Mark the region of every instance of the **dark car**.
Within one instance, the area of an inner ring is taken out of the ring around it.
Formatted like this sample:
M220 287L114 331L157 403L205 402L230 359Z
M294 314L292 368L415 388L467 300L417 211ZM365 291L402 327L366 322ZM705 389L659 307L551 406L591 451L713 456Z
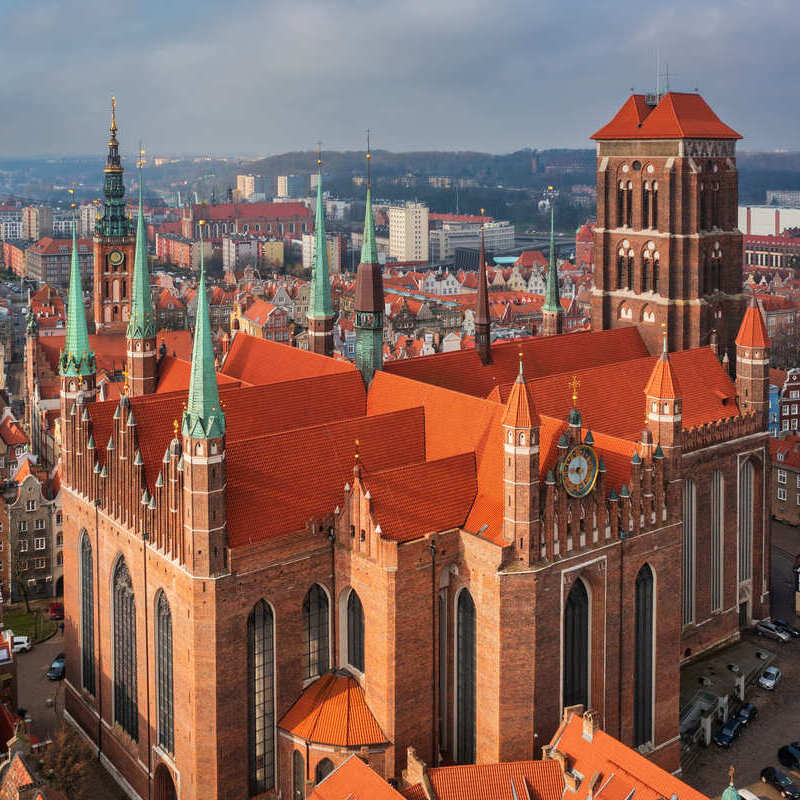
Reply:
M50 680L56 681L64 679L65 675L65 653L60 653L55 658L46 674L47 678Z
M757 718L758 714L757 707L752 703L747 703L742 706L736 714L736 718L740 720L744 726L749 725L749 723Z
M783 766L794 770L800 769L800 748L799 750L796 742L792 744L781 747L778 752L778 760Z
M800 790L785 773L773 767L767 767L761 771L761 778L762 782L772 785L782 796L788 800L800 800Z
M49 608L49 618L52 620L64 620L64 608L62 602L51 602Z
M743 727L743 722L739 719L734 717L727 720L721 729L714 735L714 743L723 748L728 748L739 735Z
M787 633L793 638L800 638L800 628L793 625L782 619L773 619L773 623L779 628L784 630Z

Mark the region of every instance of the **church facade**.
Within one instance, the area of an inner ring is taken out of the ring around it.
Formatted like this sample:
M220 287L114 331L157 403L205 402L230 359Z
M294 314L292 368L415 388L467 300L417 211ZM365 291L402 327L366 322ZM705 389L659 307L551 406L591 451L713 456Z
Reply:
M769 540L765 492L768 340L759 308L748 306L733 344L736 382L711 345L671 352L665 337L655 355L638 324L578 334L555 335L492 344L488 321L478 349L381 364L382 285L368 193L364 244L356 294L357 366L335 359L329 344L329 303L318 250L309 316L316 320L314 353L237 333L219 371L213 361L203 267L191 364L173 358L168 378L158 369L150 314L143 240L135 251L127 339L127 385L119 397L104 401L94 392L96 367L81 303L70 301L61 377L67 714L131 796L158 798L304 797L332 769L355 752L386 778L400 778L409 745L429 764L533 759L558 728L563 707L580 703L598 710L604 730L671 770L679 768L678 704L681 662L729 641L768 608ZM72 275L75 298L81 287L76 263Z

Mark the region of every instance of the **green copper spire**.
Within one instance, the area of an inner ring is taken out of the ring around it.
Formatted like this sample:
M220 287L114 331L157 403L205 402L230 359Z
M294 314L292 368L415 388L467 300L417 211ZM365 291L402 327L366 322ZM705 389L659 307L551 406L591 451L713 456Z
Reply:
M84 376L94 374L96 370L94 353L90 350L88 330L83 301L75 222L73 219L72 232L72 251L68 300L65 346L60 356L59 365L60 374L66 376Z
M369 148L369 139L368 141L366 158L367 160L367 183L366 204L364 230L362 242L361 259L361 263L370 264L378 263L377 250L375 240L375 234L374 221L371 198L371 154Z
M554 240L554 201L551 196L550 203L550 208L551 214L549 266L546 287L545 302L542 308L543 311L558 312L562 310L560 302L558 280Z
M102 236L122 237L132 234L132 222L127 216L125 208L125 192L121 162L117 137L117 129L115 112L116 108L116 97L111 98L111 121L109 133L107 165L104 169L104 195L103 212L96 224L96 233Z
M143 212L142 189L142 168L141 151L138 165L139 171L139 187L138 208L134 270L132 282L132 297L130 317L127 329L127 339L145 339L156 338L156 325L151 296L149 272L147 258L147 248Z
M333 310L330 287L326 233L325 228L325 212L322 193L321 158L318 153L318 186L316 206L314 257L313 262L308 313L308 317L317 318L333 317Z
M197 310L193 346L190 383L187 407L183 414L182 431L184 435L200 439L220 437L225 433L225 418L220 405L217 383L207 296L202 241L202 233L204 222L201 221L201 268L200 279L197 291Z

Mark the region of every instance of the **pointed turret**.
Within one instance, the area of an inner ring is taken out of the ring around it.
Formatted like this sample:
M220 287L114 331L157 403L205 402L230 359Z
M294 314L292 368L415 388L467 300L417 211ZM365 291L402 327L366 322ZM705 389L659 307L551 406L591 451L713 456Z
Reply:
M142 194L142 162L140 158L139 165L139 189L136 240L130 317L127 328L127 377L130 397L154 393L156 387L157 379L156 322L151 296Z
M479 268L476 306L475 315L475 346L482 363L486 365L492 363L491 348L491 320L489 306L487 273L486 264L484 230L481 226L481 241L479 257Z
M318 177L316 211L314 252L308 314L309 349L313 352L331 357L333 353L333 309L330 286L326 232L325 227L325 212L322 192L321 159L318 155Z
M551 197L550 209L551 213L549 263L546 285L545 301L542 308L542 335L546 336L557 335L563 333L563 323L564 311L561 305L560 298L554 236L554 203Z
M201 269L197 295L197 311L192 356L190 383L187 407L183 415L182 431L184 435L196 439L207 439L225 436L225 417L220 405L213 350L204 265L203 249L201 246Z
M116 98L112 96L111 105L111 119L109 134L107 162L104 171L104 207L102 216L97 220L96 233L106 236L126 236L132 233L132 223L126 213L124 196L123 169L121 162L117 137L116 112Z
M197 294L197 309L188 400L183 416L183 454L177 468L184 470L183 490L186 513L184 520L185 536L190 548L190 568L194 575L215 576L228 572L225 493L226 479L225 438L226 420L220 404L214 360L205 278L204 259L201 247L201 271ZM201 240L205 221L200 221Z
M528 565L540 559L539 453L540 420L524 376L522 357L520 352L519 373L509 395L502 423L504 435L504 511L503 526L504 538L512 547L515 559Z
M357 271L355 297L356 365L368 387L375 373L382 368L384 300L381 266L377 256L371 196L371 178L370 165L371 155L368 142L367 159L367 170L368 174L364 232L360 264Z
M88 330L84 306L77 242L76 226L73 220L72 231L72 248L65 345L60 357L59 368L61 376L93 376L96 370L94 353L90 350Z
M753 292L735 341L736 351L736 384L740 408L744 413L762 413L766 425L769 405L769 377L770 341L765 323L755 295Z
M663 338L663 345L661 354L656 362L645 387L647 427L652 434L654 442L659 443L668 456L674 448L680 447L682 424L682 399L680 386L672 367L667 347L667 336L665 331Z

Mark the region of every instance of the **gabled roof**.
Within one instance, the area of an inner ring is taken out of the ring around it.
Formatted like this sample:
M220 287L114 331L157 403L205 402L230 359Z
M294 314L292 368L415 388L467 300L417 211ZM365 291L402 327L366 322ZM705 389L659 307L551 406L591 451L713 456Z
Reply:
M671 139L694 138L717 139L742 139L741 135L721 121L700 95L696 93L666 92L655 107L647 104L645 95L635 93L626 101L611 121L590 137L595 140L634 139Z
M556 761L545 760L541 761L524 761L439 767L428 769L427 774L437 800L521 800L528 797L532 800L561 800L564 784L563 776L559 765Z
M317 785L308 800L403 800L403 795L393 788L357 756L352 755Z
M269 316L278 307L264 300L256 299L244 312L242 316L258 325L265 324Z
M388 740L367 705L363 689L357 681L347 673L329 672L307 687L279 723L280 728L309 742L342 747L356 747L385 744Z
M28 437L16 421L10 415L6 415L0 423L0 437L7 446L16 446L28 443Z

